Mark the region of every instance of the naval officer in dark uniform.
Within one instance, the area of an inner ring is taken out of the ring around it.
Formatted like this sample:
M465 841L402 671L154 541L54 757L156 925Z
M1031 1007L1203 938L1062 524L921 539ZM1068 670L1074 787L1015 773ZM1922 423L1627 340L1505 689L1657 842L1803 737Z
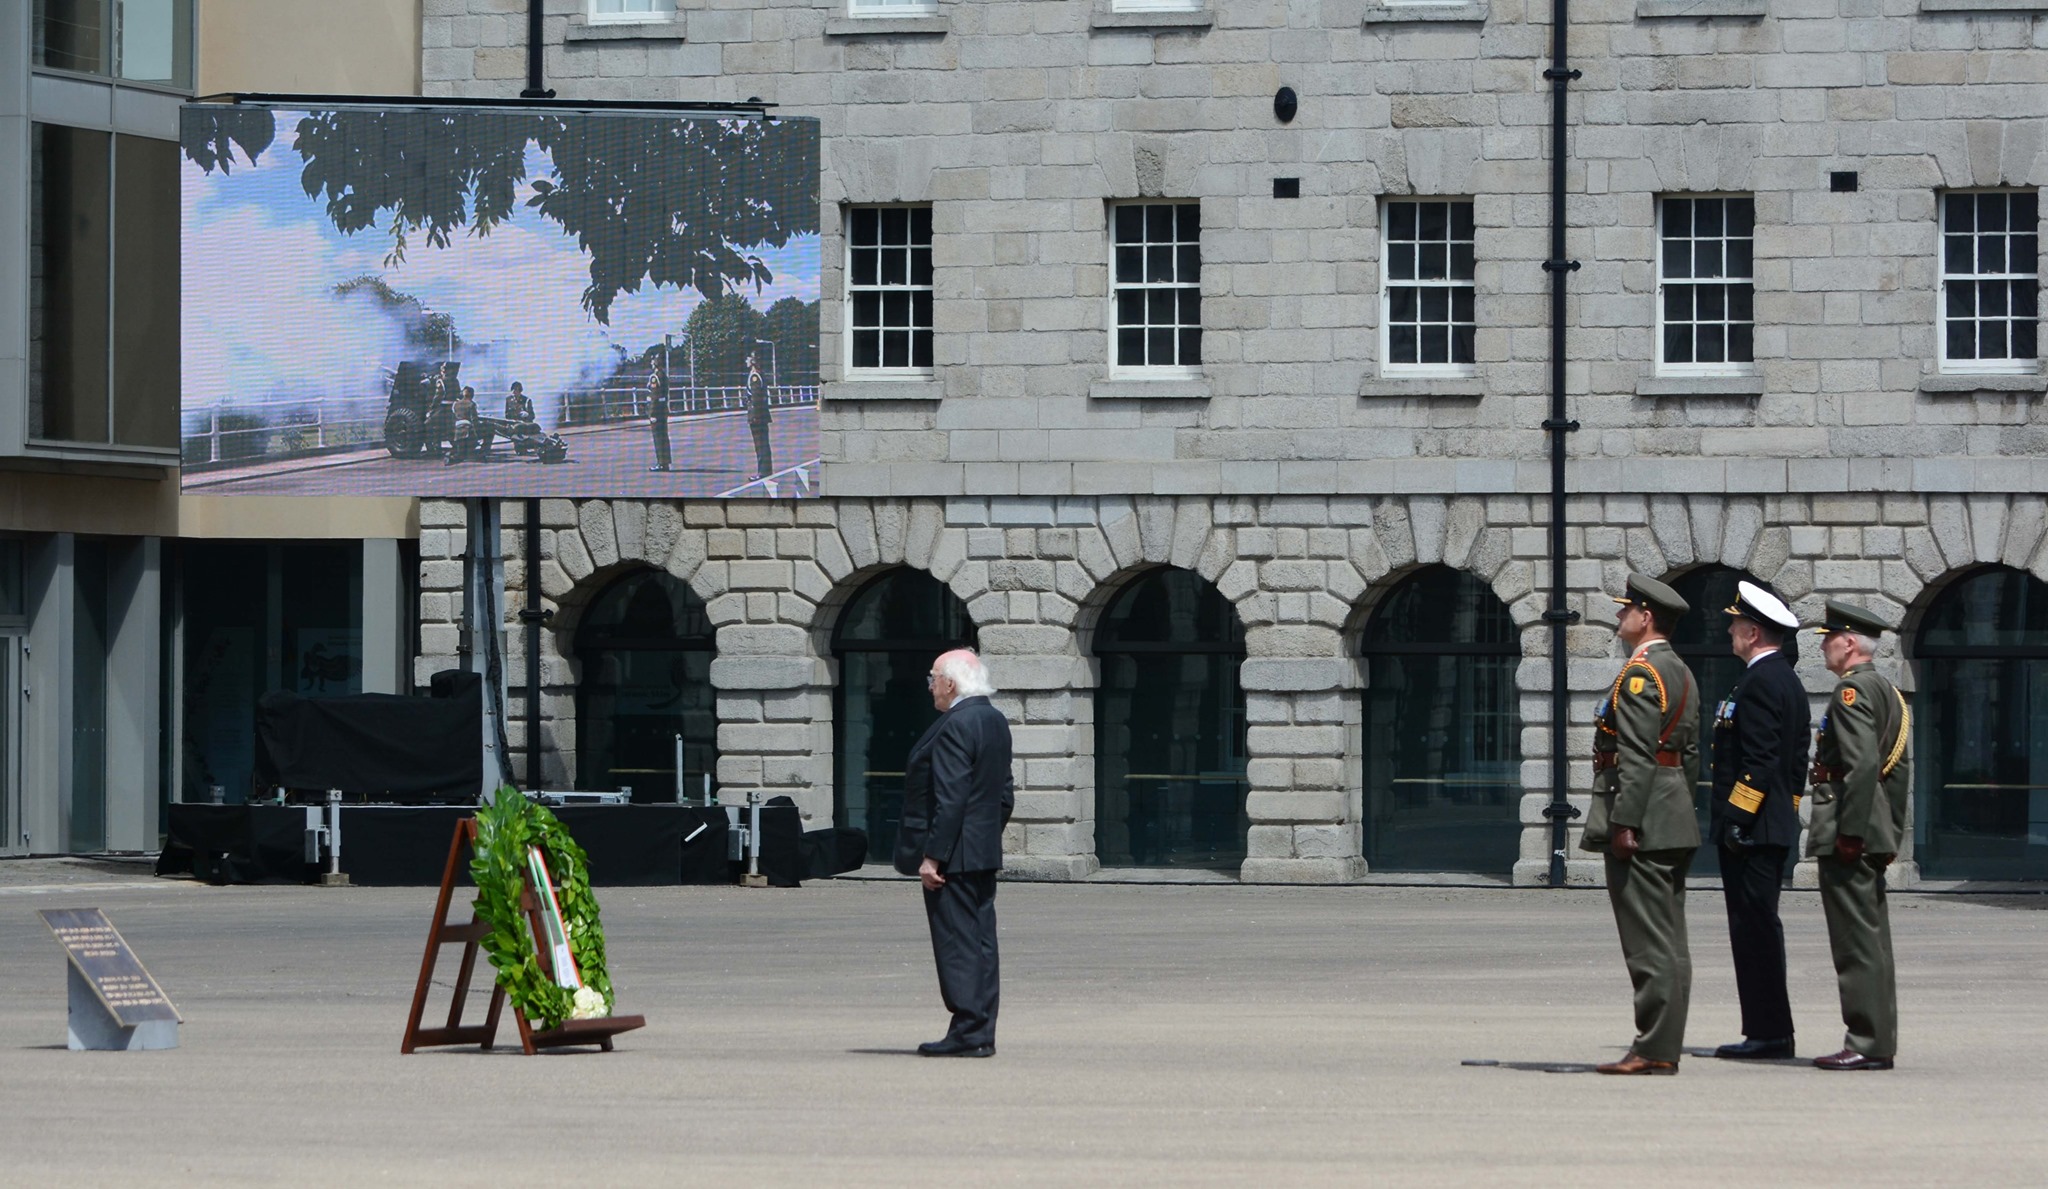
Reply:
M1689 604L1665 583L1631 574L1615 632L1630 653L1595 716L1593 801L1581 847L1605 854L1606 883L1634 993L1636 1036L1625 1058L1595 1067L1602 1075L1676 1074L1682 1049L1692 975L1684 907L1685 879L1701 837L1691 797L1698 777L1699 690L1693 676L1666 638Z
M1846 1032L1843 1050L1814 1060L1819 1069L1838 1071L1892 1069L1897 1047L1897 999L1884 874L1906 836L1911 770L1906 754L1912 718L1905 697L1877 670L1871 660L1885 622L1864 608L1830 599L1822 626L1824 660L1839 679L1819 726L1811 775L1814 804L1807 850L1816 860Z
M1725 609L1733 652L1748 663L1744 674L1716 711L1713 745L1712 838L1717 847L1745 1040L1718 1047L1717 1057L1756 1059L1794 1057L1794 1029L1787 986L1784 934L1779 914L1780 889L1789 848L1797 843L1800 829L1795 801L1808 775L1810 716L1807 695L1783 647L1798 621L1781 599L1752 582L1742 581L1735 604Z

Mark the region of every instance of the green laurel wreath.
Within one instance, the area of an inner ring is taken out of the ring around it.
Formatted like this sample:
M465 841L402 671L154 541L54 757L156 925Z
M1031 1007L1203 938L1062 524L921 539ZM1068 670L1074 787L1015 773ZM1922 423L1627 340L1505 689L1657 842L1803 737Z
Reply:
M480 942L496 971L496 982L515 1006L540 1028L554 1028L572 1015L574 991L556 985L540 968L536 942L520 902L527 870L527 846L539 846L554 882L563 921L583 984L602 994L608 1012L614 1003L597 903L589 887L587 855L551 812L507 786L478 809L476 842L470 869L476 888L475 913L491 930Z

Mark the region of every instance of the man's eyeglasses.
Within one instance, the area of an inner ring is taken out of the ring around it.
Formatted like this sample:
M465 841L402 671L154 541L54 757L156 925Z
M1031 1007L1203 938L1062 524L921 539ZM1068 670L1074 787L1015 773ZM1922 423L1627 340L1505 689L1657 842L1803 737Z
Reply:
M939 675L934 673L927 673L927 688L930 689L934 688L937 680L939 679Z

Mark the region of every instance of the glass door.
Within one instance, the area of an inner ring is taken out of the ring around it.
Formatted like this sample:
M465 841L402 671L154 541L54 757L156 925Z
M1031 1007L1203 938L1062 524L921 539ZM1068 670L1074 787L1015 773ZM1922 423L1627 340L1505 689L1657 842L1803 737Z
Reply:
M19 755L19 730L22 693L24 640L19 635L0 635L0 856L14 856L29 853L23 824Z

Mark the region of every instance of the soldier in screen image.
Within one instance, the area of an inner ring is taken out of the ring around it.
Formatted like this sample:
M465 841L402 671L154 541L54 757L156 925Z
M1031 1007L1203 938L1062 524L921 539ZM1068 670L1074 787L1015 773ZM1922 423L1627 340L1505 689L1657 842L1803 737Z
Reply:
M771 413L768 388L756 356L750 355L747 360L748 370L745 401L747 418L757 458L757 470L751 478L757 479L772 474L774 469L770 438Z
M1605 854L1606 885L1632 984L1637 1034L1625 1058L1595 1067L1600 1074L1667 1075L1677 1073L1688 1012L1692 971L1685 917L1685 880L1701 838L1691 796L1698 776L1698 685L1668 641L1668 635L1689 604L1666 584L1631 573L1615 630L1630 655L1595 715L1593 798L1581 846Z
M479 412L473 388L465 386L450 408L451 421L450 444L443 465L453 465L468 456L473 450L479 425Z
M1912 771L1905 754L1911 728L1911 712L1901 692L1876 670L1871 660L1885 622L1861 607L1831 599L1826 601L1822 649L1827 668L1839 678L1819 725L1811 774L1813 809L1807 852L1818 860L1819 882L1846 1031L1844 1049L1813 1061L1821 1069L1839 1071L1893 1069L1897 1043L1897 995L1884 874L1905 837Z
M665 352L658 352L650 356L651 368L646 384L649 402L649 421L653 444L655 460L648 470L652 472L665 472L671 470L671 453L668 429L668 379Z
M1718 1047L1716 1057L1744 1059L1778 1059L1794 1057L1794 1028L1789 1001L1784 936L1778 905L1787 856L1800 832L1796 801L1807 774L1811 722L1807 694L1784 648L1798 621L1781 599L1754 583L1741 581L1736 603L1724 609L1733 652L1748 663L1745 672L1716 712L1713 746L1712 837L1717 846L1745 1039Z
M504 403L504 420L521 423L536 423L536 416L532 400L524 394L522 384L514 380Z

